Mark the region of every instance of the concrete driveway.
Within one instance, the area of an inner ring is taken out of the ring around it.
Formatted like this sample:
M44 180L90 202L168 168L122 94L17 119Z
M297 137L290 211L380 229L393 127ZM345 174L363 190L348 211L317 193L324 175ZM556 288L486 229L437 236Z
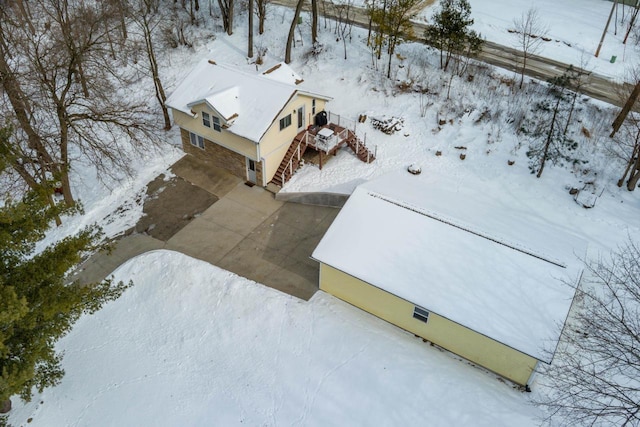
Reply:
M240 179L188 154L171 168L176 177L169 181L159 180L163 185L151 183L149 187L150 196L145 205L146 214L131 233L117 241L111 254L99 253L89 259L75 278L85 283L102 280L127 259L147 251L162 248L177 251L212 264L291 295L307 300L318 290L318 263L308 258L338 213L338 209L277 201L272 193L258 186L249 187Z

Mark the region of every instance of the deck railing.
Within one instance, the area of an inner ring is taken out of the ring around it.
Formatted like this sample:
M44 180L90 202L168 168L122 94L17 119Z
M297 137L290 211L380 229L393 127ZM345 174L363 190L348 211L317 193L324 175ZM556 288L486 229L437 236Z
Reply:
M281 177L282 185L284 185L287 176L291 177L295 171L294 168L294 160L300 161L301 157L301 146L303 143L317 150L328 154L337 146L344 142L349 136L349 130L357 136L355 153L358 154L361 148L367 149L366 163L370 163L370 156L377 157L377 145L372 149L367 146L366 141L366 133L358 131L357 122L334 113L327 112L328 126L333 129L332 125L337 125L336 133L330 139L321 138L307 130L303 134L298 141L294 152L281 173Z
M365 132L360 131L357 125L358 123L354 120L345 117L338 114L332 113L331 111L327 111L327 117L329 123L333 123L346 129L352 130L358 138L367 149L374 152L374 158L377 154L377 146L374 146L372 151L368 146L366 142L367 140L367 136Z

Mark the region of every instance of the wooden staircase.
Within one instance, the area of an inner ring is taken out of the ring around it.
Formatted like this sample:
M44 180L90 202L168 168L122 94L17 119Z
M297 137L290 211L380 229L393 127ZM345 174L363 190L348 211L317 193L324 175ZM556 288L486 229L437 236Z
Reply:
M352 130L348 130L348 135L345 141L352 150L360 160L366 163L372 163L375 159L375 155L358 137Z
M294 138L277 171L270 182L280 187L290 180L290 179L300 166L302 156L308 147L320 151L320 169L322 169L322 152L326 155L336 154L334 153L346 144L354 152L358 159L366 163L374 162L376 153L368 148L364 142L358 137L354 131L333 124L329 124L329 128L335 132L335 137L339 139L335 144L328 148L318 144L316 140L316 134L307 130L300 133Z
M307 147L305 133L301 133L292 142L271 182L281 187L286 183L300 166L300 161Z

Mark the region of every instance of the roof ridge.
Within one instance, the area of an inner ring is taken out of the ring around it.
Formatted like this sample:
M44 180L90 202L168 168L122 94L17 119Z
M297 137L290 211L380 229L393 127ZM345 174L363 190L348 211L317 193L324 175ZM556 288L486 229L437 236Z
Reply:
M469 233L488 240L506 247L549 263L556 266L567 269L567 265L561 261L542 254L519 243L511 242L506 239L498 237L494 237L489 234L479 230L474 230L471 227L453 219L411 204L406 202L399 201L374 191L366 190L368 195L421 215L435 220L454 227Z
M240 69L235 66L231 64L223 63L218 63L214 61L210 60L206 60L208 64L218 66L232 72L243 74L245 76L253 78L262 81L267 81L274 84L284 87L290 88L294 90L299 91L300 89L294 84L287 83L273 78L267 75L262 72L254 73L250 73L247 71ZM271 69L267 71L272 71Z

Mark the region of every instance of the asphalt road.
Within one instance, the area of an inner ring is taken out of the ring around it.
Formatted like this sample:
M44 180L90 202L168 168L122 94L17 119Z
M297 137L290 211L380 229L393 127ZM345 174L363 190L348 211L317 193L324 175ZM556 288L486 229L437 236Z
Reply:
M625 100L620 97L619 93L630 93L633 86L629 83L621 84L616 82L605 76L583 70L574 65L574 69L581 71L585 76L584 83L581 88L581 92L593 98L621 107ZM507 70L519 72L522 59L522 53L514 48L485 40L482 50L476 58L481 61ZM535 55L528 57L525 75L545 81L551 78L561 76L570 65L561 62ZM365 9L352 6L349 14L355 25L364 28L368 28L368 16ZM335 12L329 3L319 0L319 12L330 18L336 18ZM296 0L271 0L271 3L292 8L296 7ZM426 26L422 23L413 23L413 31L417 38L421 38ZM436 0L424 0L414 9L416 13ZM310 6L306 1L303 10L309 11Z

